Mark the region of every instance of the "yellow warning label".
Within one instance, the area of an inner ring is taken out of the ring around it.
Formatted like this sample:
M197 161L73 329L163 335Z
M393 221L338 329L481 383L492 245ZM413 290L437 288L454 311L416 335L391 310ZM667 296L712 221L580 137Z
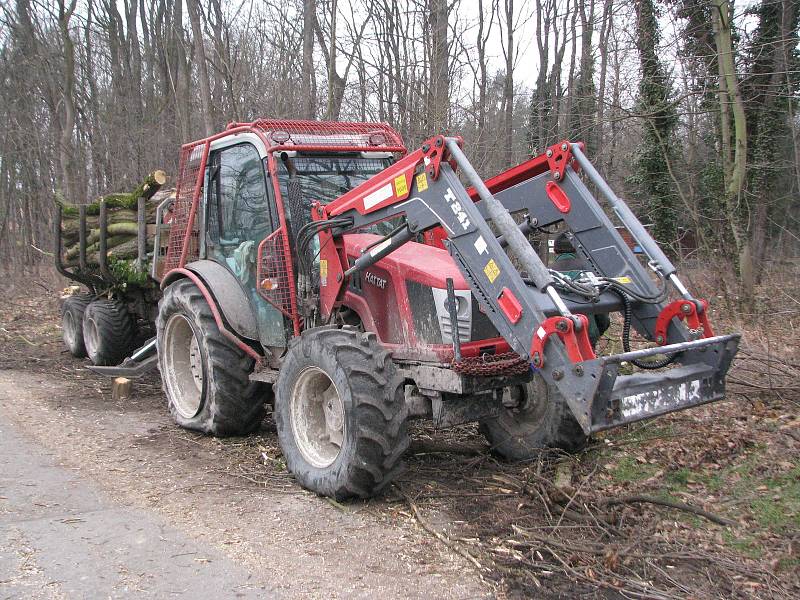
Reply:
M407 183L405 175L399 175L394 179L394 183L395 191L397 197L401 197L406 196L408 192Z
M616 282L624 284L630 284L632 281L630 277L626 276L615 277L614 279Z
M416 184L418 192L422 192L428 189L428 185L426 173L422 172L416 176Z
M484 268L484 272L491 283L493 283L500 273L500 270L493 259L490 259Z
M320 277L322 278L326 278L328 274L328 261L325 259L321 259L320 262Z

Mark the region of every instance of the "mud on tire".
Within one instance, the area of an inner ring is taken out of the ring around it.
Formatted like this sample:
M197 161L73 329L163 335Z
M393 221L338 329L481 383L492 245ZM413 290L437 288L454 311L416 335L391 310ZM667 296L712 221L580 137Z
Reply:
M134 320L124 305L116 300L98 299L88 304L84 312L82 330L86 353L94 365L117 365L126 357L132 348L136 333L136 328Z
M265 402L269 394L268 385L248 380L255 361L221 334L208 304L197 286L188 279L181 279L167 287L160 303L156 323L159 366L170 413L177 424L183 427L218 436L243 435L258 429L265 414Z
M92 299L92 296L87 294L68 296L64 301L61 308L62 318L62 335L64 344L68 351L76 358L82 358L86 356L86 350L83 335L83 320L85 311Z
M312 491L341 500L353 497L367 498L382 491L401 470L403 455L409 444L406 421L407 411L404 400L403 379L397 375L389 353L378 344L375 334L361 332L350 328L338 329L334 327L309 330L293 340L286 355L276 384L275 421L281 447L288 467L300 484ZM316 403L325 399L339 398L340 420L330 417L337 423L341 423L341 433L314 437L313 423L323 419L327 425L331 422ZM338 437L338 449L333 440Z
M518 405L513 408L504 407L498 417L484 420L480 424L480 429L495 452L510 460L529 460L536 457L544 448L559 448L569 452L577 451L585 447L588 439L563 398L556 389L549 386L542 377L537 375L533 380L513 391L517 396Z

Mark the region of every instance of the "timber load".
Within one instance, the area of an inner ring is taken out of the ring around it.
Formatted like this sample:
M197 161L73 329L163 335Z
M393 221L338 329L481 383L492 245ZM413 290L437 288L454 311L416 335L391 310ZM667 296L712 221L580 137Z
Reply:
M101 206L105 204L105 262L114 273L131 282L142 282L145 278L136 276L131 281L129 275L146 272L147 264L152 257L157 220L157 207L165 201L175 196L175 190L163 187L167 180L165 171L157 170L147 176L136 189L128 193L114 193L106 195L89 204L73 204L60 199L56 201L60 209L61 260L64 266L93 272L99 270L101 265L100 249L102 245L101 234ZM81 265L81 245L85 248L85 264ZM144 260L136 264L142 249L146 255ZM83 240L81 234L81 212L84 216ZM139 214L140 199L143 199L143 216ZM144 233L144 245L139 240L140 231Z

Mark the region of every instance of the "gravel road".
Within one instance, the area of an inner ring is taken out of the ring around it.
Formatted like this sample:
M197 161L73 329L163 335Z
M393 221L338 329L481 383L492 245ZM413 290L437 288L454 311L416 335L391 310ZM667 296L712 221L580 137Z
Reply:
M374 510L368 502L339 506L299 489L288 476L261 488L237 474L229 458L237 442L199 437L172 426L155 381L139 383L130 402L112 402L107 382L76 369L63 377L38 371L0 370L0 598L85 598L152 597L231 598L270 597L315 598L483 598L493 594L464 559L448 551L401 510Z

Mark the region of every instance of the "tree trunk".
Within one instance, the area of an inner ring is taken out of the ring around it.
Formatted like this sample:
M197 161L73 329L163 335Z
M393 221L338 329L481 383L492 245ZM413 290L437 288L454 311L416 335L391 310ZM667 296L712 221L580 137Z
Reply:
M313 86L314 74L313 49L314 51L314 31L316 20L316 4L315 0L304 0L303 7L303 55L302 66L301 89L303 112L302 116L306 119L313 119L315 116L315 102Z
M504 110L503 120L505 155L505 161L507 166L512 164L514 155L513 132L514 86L514 15L514 0L505 0L504 7L505 11L506 31L505 54L505 71L503 98Z
M448 20L449 12L447 0L429 0L429 6L430 31L431 39L430 84L428 106L428 119L431 134L446 132L449 124L449 56L448 33Z
M212 114L212 106L209 80L203 36L200 20L201 20L201 8L198 0L187 0L187 8L189 15L191 24L196 64L197 62L197 75L199 82L203 122L206 136L210 136L215 133L214 120Z
M720 105L730 102L732 110L734 129L734 144L733 160L725 165L727 176L725 199L729 214L730 227L737 247L739 272L741 280L741 296L745 304L750 304L753 298L755 278L751 241L747 232L747 220L741 223L741 198L744 188L747 165L747 118L736 72L731 37L731 12L728 0L714 0L713 21L718 66L720 78Z

